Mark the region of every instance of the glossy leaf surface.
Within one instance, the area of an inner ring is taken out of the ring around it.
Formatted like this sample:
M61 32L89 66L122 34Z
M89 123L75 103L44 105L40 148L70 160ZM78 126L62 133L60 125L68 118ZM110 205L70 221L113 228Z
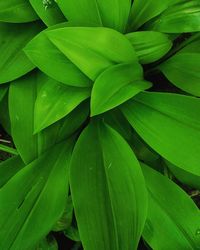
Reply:
M122 32L125 31L131 5L131 0L122 0L124 1L118 0L78 0L74 2L73 0L57 0L57 2L67 19L76 23L81 26L83 22L88 22L88 24L99 26L109 27Z
M104 249L111 250L118 250L122 249L127 250L136 249L143 227L146 215L146 192L143 178L139 164L132 151L126 142L117 132L106 125L93 121L83 132L79 138L73 153L70 170L70 184L72 193L72 197L81 240L85 250L100 250Z
M0 83L5 83L16 79L17 78L22 76L33 69L34 65L30 61L22 50L27 43L39 32L41 31L42 27L40 23L36 22L28 24L16 24L0 23L0 35L1 33L0 40Z
M164 56L171 48L172 47L172 43L168 36L159 32L149 31L140 31L138 32L128 33L126 36L129 40L133 46L139 59L140 63L145 64L151 63L158 60Z
M21 170L9 180L9 182L0 189L0 200L1 206L0 215L0 223L1 227L0 232L0 249L21 250L29 249L34 245L49 232L56 221L60 218L65 206L65 200L64 198L67 192L68 182L68 166L71 148L72 145L66 144L59 144L51 150L34 161Z
M185 0L186 1L181 1L175 5L174 5L170 7L165 11L147 27L157 31L169 33L178 33L195 32L200 31L200 4L199 0L193 0L189 1Z
M143 140L162 156L177 166L193 174L200 175L199 160L200 162L200 146L199 142L200 138L200 124L199 120L200 114L200 101L198 98L176 94L164 93L145 92L138 95L128 103L124 104L122 108L123 112L130 123Z
M66 28L62 28L46 32L47 35L56 47L84 73L92 80L95 80L97 76L107 68L115 64L120 63L125 63L135 61L137 60L136 54L130 42L123 35L116 31L111 29L99 27L68 27Z
M187 250L199 249L200 243L200 238L198 233L200 229L200 213L198 208L189 196L177 185L156 171L147 166L143 164L142 170L144 174L149 196L148 214L146 224L143 233L143 237L147 242L153 249L162 250L174 249L178 250L189 249Z
M82 102L89 97L91 92L90 88L82 88L67 86L47 77L43 86L40 90L37 97L35 104L35 112L34 127L35 133L42 129L52 124L70 113L74 109Z
M151 83L143 80L143 74L142 67L136 62L132 64L120 64L109 68L97 77L92 90L91 101L91 115L93 116L107 111L121 104L140 92L141 91L151 87Z
M91 80L88 78L65 56L62 53L48 38L45 33L46 32L41 32L40 34L30 41L24 50L26 54L33 64L37 66L39 69L52 78L60 82L71 86L86 87L91 85ZM53 27L64 27L71 24L65 23ZM50 30L51 28L47 29Z

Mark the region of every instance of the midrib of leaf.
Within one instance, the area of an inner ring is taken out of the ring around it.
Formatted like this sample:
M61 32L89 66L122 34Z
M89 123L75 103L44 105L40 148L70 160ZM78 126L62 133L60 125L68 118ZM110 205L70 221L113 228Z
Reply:
M101 155L103 160L104 166L104 172L106 180L106 185L108 194L107 197L108 197L111 209L113 222L115 235L115 240L117 249L111 249L114 250L120 250L119 248L118 233L116 219L114 211L114 208L113 203L111 197L111 192L110 188L108 175L106 170L105 167L106 167L105 164L105 158L103 149L101 141L101 134L99 126L97 128L96 126L98 137L99 148L101 149Z
M44 183L43 187L35 199L35 202L33 202L34 205L30 209L27 215L23 221L23 223L22 227L21 227L16 235L16 236L13 241L12 244L9 249L10 250L10 249L15 242L15 240L16 240L18 236L26 225L28 220L33 212L36 206L38 205L40 198L45 191L48 183L48 180L51 176L54 171L54 170L57 166L57 164L60 160L60 159L63 154L63 150L62 150L59 155L60 156L56 158L55 163L49 172L49 173L46 177L46 181ZM36 186L40 183L37 183L33 186ZM48 170L44 171L47 172L47 171ZM30 194L30 191L29 192ZM25 200L24 201L25 203Z
M152 198L161 209L163 212L163 213L167 215L172 222L174 222L174 223L178 229L179 229L186 239L191 247L191 249L196 249L196 245L194 244L192 239L187 233L183 227L177 222L175 217L168 212L159 201L147 185L148 192L150 193L150 194Z

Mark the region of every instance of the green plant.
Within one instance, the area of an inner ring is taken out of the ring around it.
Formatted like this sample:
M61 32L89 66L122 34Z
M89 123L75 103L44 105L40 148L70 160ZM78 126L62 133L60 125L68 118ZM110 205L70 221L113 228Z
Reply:
M76 242L74 249L78 249L82 245L85 250L125 250L144 249L138 246L140 240L145 242L147 249L164 250L179 250L200 249L200 210L192 199L189 187L197 194L200 187L200 17L200 4L199 0L66 0L0 0L0 122L13 141L15 147L10 147L2 142L0 149L15 155L0 163L0 250L14 250L59 249L51 232L61 231L69 238Z

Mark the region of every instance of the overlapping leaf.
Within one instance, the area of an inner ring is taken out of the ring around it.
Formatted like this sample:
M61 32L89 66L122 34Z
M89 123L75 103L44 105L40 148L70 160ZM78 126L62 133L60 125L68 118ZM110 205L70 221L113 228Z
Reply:
M50 8L44 6L44 1L40 0L29 0L29 1L33 7L35 11L44 23L48 26L54 25L58 23L63 22L66 20L57 5L54 1L50 2L51 3L49 7Z
M159 173L143 164L142 170L144 174L149 196L148 214L146 224L143 233L144 238L150 246L154 249L161 250L165 250L174 249L178 250L189 249L187 250L199 249L200 243L199 230L200 232L200 213L198 208L189 196L179 187L174 183L167 178L163 176Z
M171 4L176 4L174 3L178 2L182 0L165 0L161 1L151 0L134 0L134 2L133 2L130 14L129 23L129 30L132 31L136 30L140 27L145 23L154 17L158 15L168 8Z
M46 36L45 32L41 32L40 34L33 39L31 41L25 48L24 50L26 54L33 64L37 66L39 69L52 78L60 82L71 86L86 87L91 85L91 80L85 75L65 56L62 53ZM71 23L63 23L48 29L48 30L60 27L65 27L71 25Z
M185 0L186 1L181 1L175 5L171 6L153 21L146 27L150 29L156 30L161 32L172 33L194 32L200 31L200 4L199 0L193 0L189 1Z
M71 0L57 0L57 2L66 17L70 21L72 21L81 26L84 22L88 22L88 24L99 26L109 27L117 30L122 32L125 31L131 5L131 0L122 0L124 1L118 0L79 0L75 1Z
M103 72L108 67L118 63L122 63L133 62L137 60L136 54L130 42L123 35L116 31L111 29L99 27L68 27L47 31L46 33L48 37L58 49L84 73L92 80L95 80L99 74Z
M194 37L194 41L190 43L182 49L177 53L164 62L158 67L169 80L171 82L176 86L181 89L187 92L196 96L200 96L200 42L199 35L195 35ZM193 39L193 37L189 39Z
M55 146L55 147L28 165L11 178L0 190L0 248L6 250L22 250L29 249L32 247L50 231L52 227L62 214L65 206L65 201L64 197L67 195L68 181L68 167L71 151L72 141L70 141Z
M151 63L158 60L164 56L171 48L172 47L172 43L168 36L159 32L151 31L142 31L138 32L128 33L126 36L132 44L136 52L139 59L140 63L145 64Z
M14 23L19 23L30 22L39 19L39 18L31 6L28 0L9 0L3 1L1 0L0 5L0 21Z
M111 250L125 250L136 249L144 224L146 213L146 192L143 177L137 160L125 140L115 131L108 126L101 123L97 123L94 120L83 132L78 140L73 153L70 170L70 184L72 193L72 197L81 240L85 250L100 250L104 249Z
M42 28L41 24L37 22L34 22L29 24L14 24L0 23L0 35L1 33L0 40L0 83L3 83L11 81L23 75L32 70L34 66L29 60L25 54L22 50L27 43L39 32L40 32Z
M151 87L151 83L143 80L143 73L142 68L138 62L130 64L120 64L110 67L97 77L92 90L91 101L91 115L93 116L107 111L121 104L140 92L141 91Z
M177 166L193 174L200 176L200 170L199 166L200 156L200 146L199 142L200 138L200 123L199 119L200 115L200 99L193 97L175 94L165 93L144 92L144 93L139 94L133 99L122 107L123 113L140 136L156 151L162 156Z
M54 123L70 113L72 111L82 102L90 96L91 88L82 88L67 86L49 78L47 78L43 86L40 90L37 97L35 105L34 127L35 133L46 127Z

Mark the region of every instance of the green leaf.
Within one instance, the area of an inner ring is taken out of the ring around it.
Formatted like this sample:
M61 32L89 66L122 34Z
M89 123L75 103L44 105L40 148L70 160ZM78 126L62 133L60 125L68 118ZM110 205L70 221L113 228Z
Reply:
M0 5L0 21L14 23L19 23L30 22L39 19L37 15L33 9L30 4L27 0L9 0L3 1L1 0Z
M72 21L81 26L86 22L93 25L100 26L109 27L124 33L127 24L129 13L131 6L131 0L122 0L124 1L118 0L76 0L75 2L72 0L57 0L59 6L68 20Z
M145 240L150 245L152 249L161 250L165 250L174 249L179 250L188 249L199 249L200 243L199 230L200 232L200 213L198 208L189 196L177 185L156 171L142 164L142 169L144 174L149 196L148 214L145 227L143 232L143 236Z
M53 1L50 7L49 8L45 8L44 4L42 0L29 0L29 1L36 12L41 19L47 26L51 26L61 22L64 22L65 20L65 19L62 13L55 2Z
M73 153L70 169L70 185L75 212L81 241L85 250L122 250L137 249L138 242L140 238L146 215L146 193L144 181L139 164L134 154L126 142L117 132L106 125L93 121L83 132L79 138Z
M134 0L131 10L129 20L129 31L134 31L136 30L149 20L163 12L164 10L168 8L168 7L171 3L175 3L181 0L164 0L160 1L150 0Z
M130 42L123 35L116 31L111 29L99 27L68 27L47 31L46 33L48 37L58 49L84 73L92 80L95 80L99 74L103 72L108 67L118 63L122 63L133 62L137 60L136 54Z
M66 143L59 144L31 163L21 170L6 183L0 190L0 201L1 205L0 216L0 249L9 250L24 250L29 249L32 247L50 231L52 227L62 214L65 207L65 201L64 197L67 195L68 181L68 168L72 144L71 140Z
M130 101L122 106L122 111L130 123L143 140L162 156L177 166L193 174L200 176L200 170L199 166L200 156L200 123L199 119L200 115L200 99L193 97L175 94L165 93L144 92L139 94Z
M116 107L131 98L137 94L141 91L151 87L151 83L147 82L143 80L143 72L142 68L138 62L130 64L120 64L112 66L107 69L97 77L92 90L91 99L91 114L92 116L100 114Z
M184 170L181 168L177 167L173 164L167 161L165 161L165 162L167 166L173 174L178 180L184 184L185 184L193 188L200 190L200 176L195 175L189 172Z
M22 76L33 69L34 65L30 61L22 50L25 45L42 29L41 23L35 22L34 23L22 24L16 24L0 23L0 35L1 33L0 40L0 83L5 83L13 80Z
M11 124L11 131L13 140L17 150L25 163L27 164L33 160L38 157L38 140L37 135L33 135L33 119L34 105L37 93L36 77L37 76L33 73L23 78L21 78L11 83L9 90L9 109Z
M158 66L158 67L169 81L171 82L177 87L191 94L196 96L200 96L200 74L199 70L200 66L200 41L198 33L196 36L192 36L189 40L193 39L193 42L188 42L187 46L185 46L174 55L172 56L167 60ZM187 44L187 39L186 42Z
M65 56L58 49L47 37L44 31L31 40L27 45L24 50L26 54L33 64L46 74L52 78L60 82L71 86L86 87L91 86L91 80L87 77ZM55 26L47 29L49 30L53 29L57 27L65 27L73 24L69 23L60 24Z
M151 63L156 61L163 57L171 48L173 44L172 43L168 36L159 32L151 31L138 31L140 32L135 32L126 34L126 36L129 40L133 46L139 59L140 63L145 64Z
M15 156L13 157L8 159L0 163L0 177L1 175L0 182L0 188L2 188L9 180L10 179L19 171L25 166L23 162L19 156Z
M8 90L7 92L4 96L0 103L0 123L1 125L8 135L11 135L11 128L9 112L8 103ZM4 86L6 85L1 85Z
M175 5L174 5L170 7L166 10L157 18L153 21L148 24L147 23L147 28L150 29L156 30L161 32L172 33L178 33L195 32L200 31L200 4L199 0L190 0L192 1L184 0L186 1L181 1Z
M83 101L89 97L91 92L90 88L82 88L67 86L47 77L45 82L43 86L40 90L37 97L35 105L34 131L37 132L54 123L60 119L67 115L72 111Z

